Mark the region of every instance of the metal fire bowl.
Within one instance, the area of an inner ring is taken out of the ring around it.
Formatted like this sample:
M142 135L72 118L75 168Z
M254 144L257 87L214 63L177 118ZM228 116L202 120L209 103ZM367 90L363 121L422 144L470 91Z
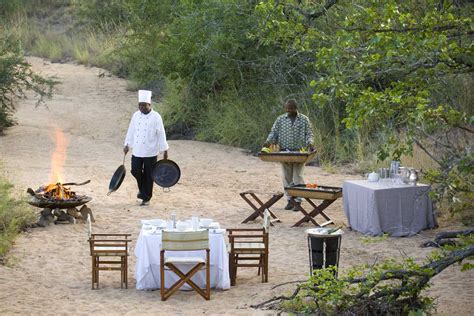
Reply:
M30 201L28 201L29 204L40 208L49 208L53 209L57 208L62 209L73 208L87 203L91 201L93 199L90 197L84 196L82 199L78 200L73 200L55 201L41 200L35 197L31 197Z

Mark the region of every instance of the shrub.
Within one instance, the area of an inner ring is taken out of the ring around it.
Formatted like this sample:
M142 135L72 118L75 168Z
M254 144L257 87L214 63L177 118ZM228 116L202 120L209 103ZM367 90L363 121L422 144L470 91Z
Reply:
M14 122L12 114L15 110L15 104L16 98L25 98L25 90L31 90L37 93L39 97L38 102L41 102L44 97L50 97L54 86L56 82L50 79L44 78L34 73L31 69L31 65L25 61L18 41L10 35L2 33L0 35L0 135L5 127L11 126Z
M12 198L10 193L13 186L9 183L2 179L0 179L0 262L2 262L5 255L12 244L14 239L19 232L35 221L36 217L35 213L29 208L25 207L25 203L19 200Z

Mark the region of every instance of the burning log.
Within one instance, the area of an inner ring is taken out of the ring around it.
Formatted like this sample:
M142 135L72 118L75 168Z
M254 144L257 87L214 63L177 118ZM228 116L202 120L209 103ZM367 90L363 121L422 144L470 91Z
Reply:
M86 221L87 219L87 215L90 214L91 222L95 222L95 221L94 217L90 208L85 205L83 205L79 211L81 214L82 220Z

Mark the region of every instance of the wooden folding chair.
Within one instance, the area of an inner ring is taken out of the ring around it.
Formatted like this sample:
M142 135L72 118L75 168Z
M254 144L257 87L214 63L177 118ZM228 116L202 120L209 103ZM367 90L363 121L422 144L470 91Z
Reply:
M161 300L164 301L177 291L180 287L186 283L206 300L210 300L210 262L209 233L207 229L202 231L182 232L172 232L162 231L162 249L160 255L161 294ZM206 250L206 260L199 256L187 257L164 256L166 251L195 251L198 250ZM204 269L206 270L206 284L204 289L201 288L190 279L199 271ZM180 279L168 289L165 289L165 270L169 270L178 275ZM182 272L177 265L191 266L191 269L186 273Z
M99 270L106 270L108 271L117 270L121 271L121 288L128 288L128 246L131 241L129 238L132 234L96 234L92 233L92 229L90 217L89 213L87 219L88 225L90 252L92 260L92 289L99 288ZM115 257L119 257L119 259L111 259Z
M228 229L229 235L229 270L231 282L231 286L236 284L237 270L238 267L258 267L258 276L262 271L262 283L268 282L268 266L269 242L270 212L267 210L264 211L264 220L262 228L244 228Z

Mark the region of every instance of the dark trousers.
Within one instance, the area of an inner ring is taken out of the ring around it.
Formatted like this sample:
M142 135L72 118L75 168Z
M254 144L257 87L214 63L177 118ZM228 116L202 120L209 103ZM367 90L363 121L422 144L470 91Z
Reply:
M152 173L153 167L157 160L157 156L149 157L136 157L132 155L131 164L131 171L132 175L136 178L139 190L143 200L148 201L151 199L153 191L153 184Z

